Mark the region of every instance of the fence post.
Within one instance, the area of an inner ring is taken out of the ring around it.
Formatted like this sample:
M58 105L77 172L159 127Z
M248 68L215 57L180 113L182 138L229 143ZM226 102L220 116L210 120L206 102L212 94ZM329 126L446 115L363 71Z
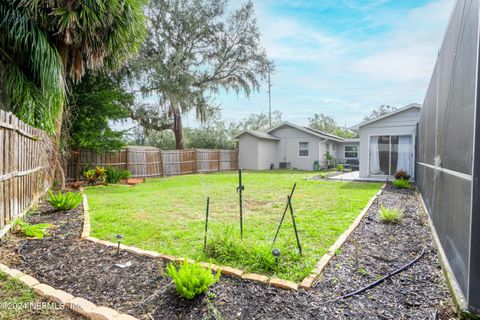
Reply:
M75 155L75 181L78 182L80 178L80 156L81 152L80 150L76 150L74 151L73 151ZM68 164L68 159L67 162ZM68 172L67 173L68 175Z
M218 150L218 171L221 171L221 152L222 151Z
M162 173L162 177L165 177L165 169L164 160L163 153L162 149L159 150L160 154L161 167Z
M194 172L197 173L198 173L198 162L197 164L198 159L197 154L198 150L196 149L194 149Z
M131 172L129 168L129 147L127 146L125 150L126 150L126 170L130 171Z

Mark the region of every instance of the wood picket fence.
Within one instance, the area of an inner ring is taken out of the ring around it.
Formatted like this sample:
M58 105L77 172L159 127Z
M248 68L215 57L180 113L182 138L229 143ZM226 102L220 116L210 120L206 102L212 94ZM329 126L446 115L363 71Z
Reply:
M157 177L179 175L193 173L203 173L234 170L238 169L238 150L193 149L187 150L162 150L154 147L140 146L129 146L121 150L114 152L100 154L87 150L72 150L64 168L67 181L78 181L82 179L83 172L88 168L97 166L106 167L113 167L118 169L129 170L134 178Z
M12 114L4 111L0 109L0 228L14 219L23 215L31 206L47 189L51 181L50 170L53 158L53 141L44 131L30 126L24 123Z

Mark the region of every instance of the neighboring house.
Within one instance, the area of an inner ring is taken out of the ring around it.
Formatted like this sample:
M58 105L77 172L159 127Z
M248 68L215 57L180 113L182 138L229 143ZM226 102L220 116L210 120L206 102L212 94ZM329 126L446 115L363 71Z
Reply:
M407 171L413 178L415 175L415 146L417 125L420 113L421 104L410 104L408 105L376 118L357 125L351 128L359 130L360 142L360 170L359 174L360 178L377 178L393 176L395 172L401 169Z
M315 162L318 162L320 167L326 167L327 163L326 158L327 152L337 159L337 163L348 163L352 165L358 165L359 145L359 139L346 139L314 129L307 127L300 126L287 122L285 122L265 132L245 130L233 137L239 140L239 167L244 169L261 170L276 168L294 168L304 170L313 170Z
M265 132L245 130L233 137L239 140L239 167L245 169L260 170L282 168L292 168L304 170L313 170L317 161L322 169L327 167L327 152L335 158L337 163L349 164L355 169L360 169L359 176L363 178L385 179L394 175L396 171L403 169L415 178L415 146L417 125L421 108L421 104L410 104L382 116L362 123L352 128L358 130L360 138L356 139L347 139L311 128L285 122Z

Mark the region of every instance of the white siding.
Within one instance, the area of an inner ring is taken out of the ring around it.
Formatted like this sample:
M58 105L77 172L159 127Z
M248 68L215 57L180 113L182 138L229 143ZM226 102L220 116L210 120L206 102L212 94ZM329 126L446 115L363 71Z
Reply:
M242 134L239 138L239 168L244 169L258 170L259 164L258 149L259 151L259 141L260 139L253 136L249 134Z
M419 118L420 108L412 108L399 113L364 126L360 127L360 177L368 177L369 149L369 135L416 135L416 125Z
M319 158L319 142L321 139L315 136L294 128L285 126L272 131L271 134L281 139L277 152L277 158L278 162L291 162L291 167L303 170L313 170L313 165L315 160L324 160ZM308 157L299 157L299 142L309 142L309 153ZM278 163L276 165L278 168Z
M274 140L260 139L258 147L258 169L263 170L270 169L271 164L273 164L274 168L278 168L278 162L277 158L279 141Z

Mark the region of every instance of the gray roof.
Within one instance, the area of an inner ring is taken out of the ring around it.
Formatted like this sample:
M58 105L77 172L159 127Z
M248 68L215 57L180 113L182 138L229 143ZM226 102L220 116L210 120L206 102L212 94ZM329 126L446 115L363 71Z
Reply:
M259 131L251 130L244 130L237 134L232 138L237 139L242 135L245 134L249 134L256 137L264 139L275 140L280 140L280 139L268 133Z
M310 134L324 139L328 139L340 142L343 142L344 140L343 138L314 129L308 127L304 127L293 124L289 122L284 122L279 125L273 128L266 132L270 133L275 130L283 126L289 126Z
M420 109L421 105L417 103L412 103L408 105L401 108L399 108L386 114L380 116L376 118L366 121L365 121L350 128L351 129L357 129L361 127L372 123L380 120L394 115L412 108L416 108Z

